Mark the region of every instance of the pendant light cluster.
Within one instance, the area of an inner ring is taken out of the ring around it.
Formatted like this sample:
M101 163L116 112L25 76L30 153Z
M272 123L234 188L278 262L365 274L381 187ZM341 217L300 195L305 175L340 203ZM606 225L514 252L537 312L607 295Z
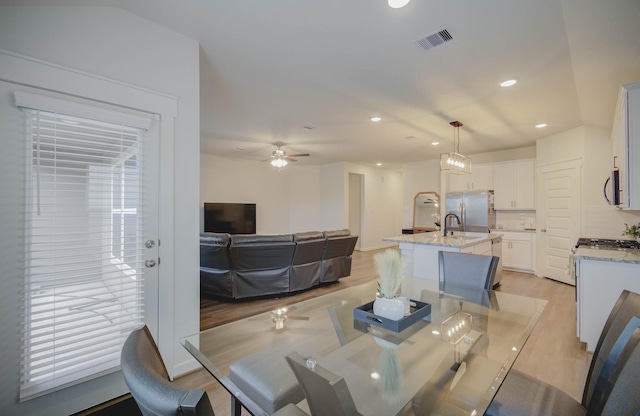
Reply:
M441 154L441 164L440 168L441 172L449 172L455 174L471 174L471 159L459 153L459 146L460 142L459 135L459 128L464 125L458 121L454 121L449 123L453 128L453 151L445 154Z

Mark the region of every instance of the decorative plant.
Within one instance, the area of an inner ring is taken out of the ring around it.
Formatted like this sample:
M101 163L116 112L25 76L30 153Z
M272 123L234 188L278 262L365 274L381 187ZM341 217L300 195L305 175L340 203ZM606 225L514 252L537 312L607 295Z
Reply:
M630 226L629 225L625 223L625 229L622 234L622 236L627 236L631 237L636 238L640 237L640 223L638 224L634 224Z
M380 297L391 299L395 297L400 287L404 269L404 264L398 251L391 249L385 251L374 256L374 262L375 268L378 274L378 292Z

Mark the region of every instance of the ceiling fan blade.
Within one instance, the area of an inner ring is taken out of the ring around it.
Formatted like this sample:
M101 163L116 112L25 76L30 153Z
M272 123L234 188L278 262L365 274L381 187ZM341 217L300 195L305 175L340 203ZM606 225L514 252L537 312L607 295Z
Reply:
M303 157L310 156L310 154L306 153L302 154L294 154L286 155L289 157Z
M288 156L287 156L282 159L284 159L289 162L297 162L297 159L294 159Z

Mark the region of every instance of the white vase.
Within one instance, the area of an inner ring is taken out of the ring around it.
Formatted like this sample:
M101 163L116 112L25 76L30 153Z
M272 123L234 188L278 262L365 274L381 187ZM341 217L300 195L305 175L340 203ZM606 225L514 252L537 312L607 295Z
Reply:
M373 313L382 317L393 320L401 320L404 316L404 309L405 311L404 303L400 300L396 298L385 298L377 297L373 304Z

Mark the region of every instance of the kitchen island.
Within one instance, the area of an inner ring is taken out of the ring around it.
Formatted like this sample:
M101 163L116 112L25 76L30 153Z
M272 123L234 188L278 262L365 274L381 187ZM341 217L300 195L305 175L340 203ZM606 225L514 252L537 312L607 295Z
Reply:
M624 289L640 293L640 249L610 249L579 247L575 252L577 312L577 334L580 340L586 343L586 351L594 351L599 337L608 316L616 301Z
M441 232L430 232L417 234L395 236L382 239L385 241L398 243L405 266L405 275L438 281L439 277L438 252L443 251L463 252L484 255L493 255L501 257L501 250L502 234L488 233L455 232L455 235L443 236ZM500 261L494 282L494 286L500 284L502 265Z

